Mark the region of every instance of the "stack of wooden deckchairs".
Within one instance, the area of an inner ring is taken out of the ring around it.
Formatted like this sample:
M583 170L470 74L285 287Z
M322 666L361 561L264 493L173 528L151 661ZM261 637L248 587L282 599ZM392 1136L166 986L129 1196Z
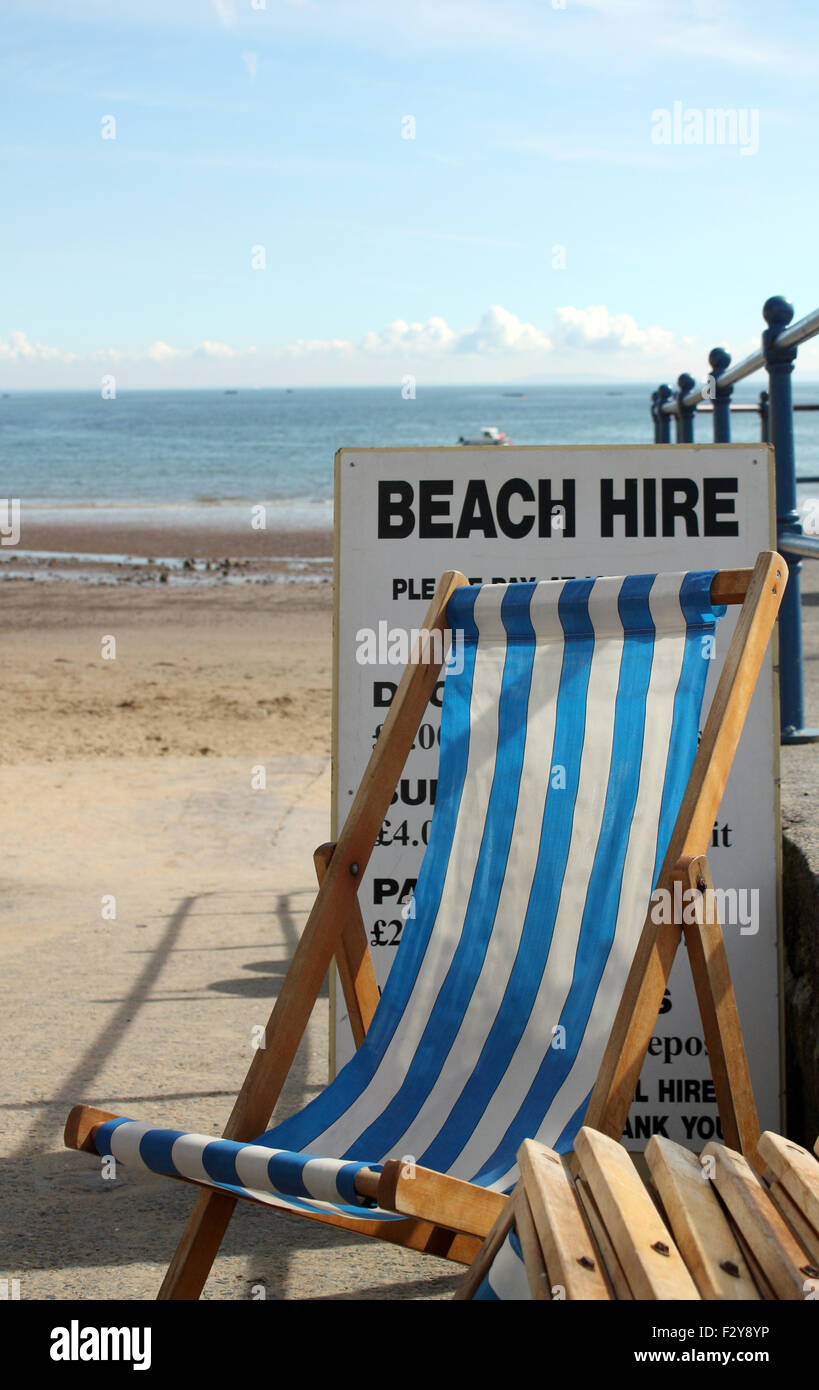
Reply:
M756 1158L764 1176L742 1155L718 1143L709 1143L699 1156L667 1139L654 1135L644 1153L651 1180L647 1188L624 1146L593 1129L579 1130L572 1162L534 1141L525 1141L518 1154L521 1179L455 1297L459 1299L572 1300L816 1300L819 1296L819 1164L806 1149L769 1131L760 1137Z

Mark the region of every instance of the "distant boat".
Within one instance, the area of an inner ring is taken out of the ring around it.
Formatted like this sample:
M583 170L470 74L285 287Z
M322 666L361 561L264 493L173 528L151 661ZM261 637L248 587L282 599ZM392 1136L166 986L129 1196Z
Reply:
M508 393L503 393L505 398L514 398L525 399L525 393L514 393L510 392Z
M229 395L234 395L238 393L238 389L225 389L224 394Z
M511 445L512 441L495 427L483 426L478 436L470 437L459 436L458 444L469 446L486 446Z

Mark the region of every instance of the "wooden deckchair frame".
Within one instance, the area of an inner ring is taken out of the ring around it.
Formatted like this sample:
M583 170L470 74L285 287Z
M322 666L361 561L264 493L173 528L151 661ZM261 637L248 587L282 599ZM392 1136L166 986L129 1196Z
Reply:
M438 645L432 640L417 648L403 675L338 841L315 851L319 890L266 1029L264 1047L256 1050L222 1137L247 1143L266 1130L329 966L335 956L357 1048L362 1042L377 1004L378 990L356 892L442 667L433 657ZM705 922L698 907L696 923L656 924L648 912L584 1122L616 1139L621 1137L681 937L685 934L726 1144L753 1159L760 1131L720 923ZM753 569L718 571L711 585L711 602L742 606L657 885L672 893L675 880L702 893L712 885L705 852L787 579L787 565L777 552L762 552ZM410 1173L395 1159L379 1173L364 1169L356 1179L357 1190L385 1209L407 1215L407 1221L365 1221L317 1212L303 1213L309 1218L469 1264L508 1200L495 1192L416 1166ZM202 1186L158 1295L160 1299L198 1299L238 1198L217 1188ZM87 1106L75 1106L65 1127L66 1146L95 1152L94 1131L113 1115ZM447 571L438 584L423 627L430 633L447 629L446 607L453 592L468 581L458 571Z

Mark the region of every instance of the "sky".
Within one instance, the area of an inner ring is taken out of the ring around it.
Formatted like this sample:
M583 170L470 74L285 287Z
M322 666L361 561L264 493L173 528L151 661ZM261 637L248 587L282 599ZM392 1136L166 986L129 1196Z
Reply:
M779 292L793 300L797 319L817 307L819 6L802 0L399 0L3 0L0 88L2 148L0 383L3 389L95 389L110 375L119 388L400 384L580 380L674 381L681 370L703 379L709 349L720 343L738 360L758 347L764 299ZM819 339L800 351L801 369L819 377Z

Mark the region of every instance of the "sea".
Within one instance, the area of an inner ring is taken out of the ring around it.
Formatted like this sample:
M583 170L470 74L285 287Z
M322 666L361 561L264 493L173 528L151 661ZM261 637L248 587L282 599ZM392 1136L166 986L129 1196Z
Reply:
M393 387L368 388L122 391L112 401L90 392L31 392L0 395L0 496L22 498L47 524L113 516L134 521L184 511L187 523L229 524L233 512L251 502L272 505L279 526L328 528L332 523L333 458L339 447L453 445L487 425L495 426L515 443L530 445L651 443L650 386L630 383L420 387L412 400ZM819 476L819 412L796 414L797 471L804 476ZM736 413L731 422L735 442L757 442L760 422L755 414ZM795 383L795 400L819 403L819 384ZM711 436L711 419L703 414L696 421L696 438L705 443ZM736 402L754 402L758 390L743 382L735 391ZM799 494L819 491L819 487L805 484Z

